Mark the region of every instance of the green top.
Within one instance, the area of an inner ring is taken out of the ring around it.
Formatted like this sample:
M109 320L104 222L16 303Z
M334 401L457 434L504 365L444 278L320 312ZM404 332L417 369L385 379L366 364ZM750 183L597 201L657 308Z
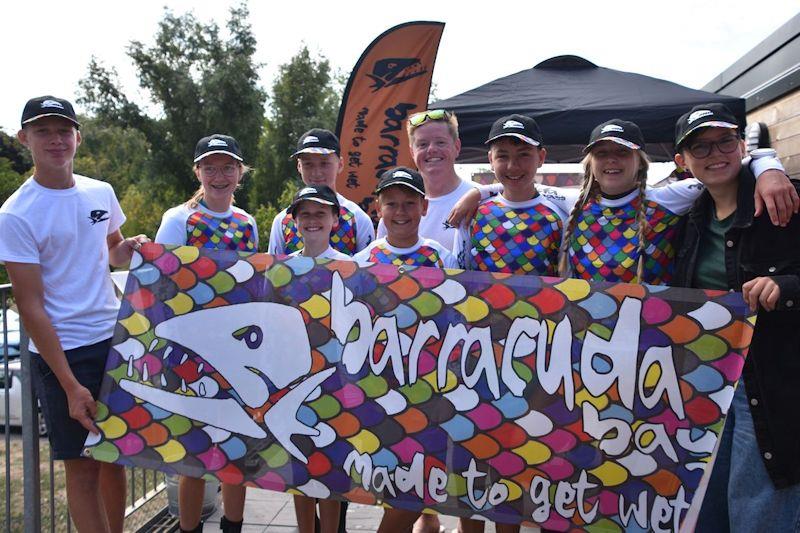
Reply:
M695 269L694 288L728 290L725 262L725 235L733 223L735 212L722 220L717 220L715 213L711 218L710 222L701 239Z

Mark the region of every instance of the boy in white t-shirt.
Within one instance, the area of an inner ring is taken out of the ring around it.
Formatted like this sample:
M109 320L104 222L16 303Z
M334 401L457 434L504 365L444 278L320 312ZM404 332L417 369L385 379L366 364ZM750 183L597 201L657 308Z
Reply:
M420 221L427 208L424 183L421 174L406 167L396 167L383 173L376 189L380 215L387 231L386 237L378 239L353 257L359 263L375 263L392 264L398 266L425 266L441 268L457 268L457 262L448 249L437 242L420 236L419 231Z
M29 99L24 109L18 138L31 152L36 172L0 207L0 261L5 263L19 311L30 340L32 379L43 411L54 458L64 461L68 504L71 516L79 531L122 531L125 505L125 474L122 467L81 457L87 432L98 433L93 421L96 412L96 401L116 321L118 305L107 265L122 266L130 262L132 251L148 240L143 234L125 240L119 230L125 219L112 187L106 183L73 174L73 158L81 140L78 120L69 101L50 96Z
M303 134L298 141L297 150L290 156L297 159L297 168L303 182L307 186L325 185L335 191L337 175L344 169L344 163L340 156L340 140L329 130L314 128ZM351 256L363 249L374 239L375 234L372 220L358 205L340 194L336 193L340 208L339 219L335 230L330 237L330 245L338 251ZM284 209L275 217L271 228L268 252L272 254L290 254L302 249L304 244L296 225L288 209Z

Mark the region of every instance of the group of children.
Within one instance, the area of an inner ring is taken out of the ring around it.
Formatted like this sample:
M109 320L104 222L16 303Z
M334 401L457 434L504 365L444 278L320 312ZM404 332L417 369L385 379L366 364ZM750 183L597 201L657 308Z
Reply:
M385 171L376 188L380 221L377 240L370 218L354 203L336 192L336 178L343 168L338 138L328 130L312 129L301 136L293 156L304 184L288 207L275 217L270 233L268 253L405 266L421 266L580 278L592 281L671 283L697 287L742 290L749 304L772 312L759 320L745 373L746 385L738 388L741 406L734 401L735 431L729 422L714 477L709 496L737 502L729 511L773 513L770 501L754 511L734 483L743 454L765 459L764 486L788 487L783 500L800 508L800 449L777 424L799 429L797 418L781 409L788 394L800 402L799 388L789 393L774 380L798 372L799 328L787 328L800 293L800 221L784 208L778 228L761 216L752 196L770 188L781 190L796 213L797 193L784 176L753 177L776 166L772 156L741 164L745 154L738 125L724 105L694 107L676 125L676 162L692 171L695 178L655 189L646 186L648 163L641 132L635 123L613 119L593 129L583 159L585 178L581 190L537 188L533 179L546 157L543 135L533 118L515 114L497 119L487 137L488 159L499 184L478 189L457 177L452 165L460 147L455 116L444 110L426 111L408 118L409 142L417 169L398 167ZM72 173L72 161L80 139L79 124L70 102L49 96L27 102L18 138L32 153L36 173L0 208L0 260L6 263L18 306L32 341L34 382L49 429L54 457L65 461L70 511L78 529L121 531L125 484L122 468L80 458L86 431L97 432L91 421L117 312L107 265L123 265L147 237L123 238L119 230L125 219L110 185ZM155 242L248 252L258 248L258 232L254 218L234 205L234 194L249 169L235 138L216 133L198 141L194 155L194 172L201 186L190 200L165 212ZM180 525L182 531L200 531L204 480L182 476L179 491ZM223 484L223 532L242 530L245 487ZM321 500L318 528L331 533L343 529L344 507L337 501ZM316 500L295 495L298 526L303 533L315 530ZM401 531L413 524L420 514L388 508L379 531ZM701 518L701 526L720 528L729 509L720 504ZM756 422L758 442L736 434L740 424ZM462 519L461 531L483 531L483 521ZM519 525L497 524L497 532L519 531ZM749 418L748 406L766 405ZM790 342L776 343L776 328ZM76 275L76 264L86 266Z

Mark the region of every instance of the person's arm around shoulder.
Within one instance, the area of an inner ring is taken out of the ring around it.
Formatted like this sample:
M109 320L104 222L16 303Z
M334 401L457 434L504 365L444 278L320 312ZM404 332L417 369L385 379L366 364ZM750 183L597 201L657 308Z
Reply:
M39 352L56 377L67 397L70 416L79 422L84 428L93 433L99 433L93 422L96 412L96 403L89 390L78 382L70 368L58 337L44 306L44 289L40 265L33 263L6 262L6 268L12 284L12 289L19 312L28 335L33 339Z

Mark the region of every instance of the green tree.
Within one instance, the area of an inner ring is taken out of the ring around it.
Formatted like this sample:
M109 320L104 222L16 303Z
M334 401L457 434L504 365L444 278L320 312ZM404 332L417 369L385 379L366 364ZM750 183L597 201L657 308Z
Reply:
M273 85L269 105L269 114L264 123L264 130L260 143L250 205L274 204L278 200L288 179L298 179L295 162L288 159L295 150L297 138L313 126L334 130L341 98L340 87L327 59L323 56L313 57L307 47L303 47L288 63L280 66L278 76Z
M33 164L29 151L20 143L16 136L7 134L2 130L0 130L0 157L9 161L12 170L17 174L24 175L32 168Z
M214 23L203 23L190 14L176 15L167 9L151 44L133 40L126 51L137 69L140 84L159 111L158 118L150 117L137 105L129 100L120 87L115 70L106 68L93 58L86 77L80 83L82 94L79 99L97 118L124 128L131 127L140 130L150 145L153 172L150 176L151 187L173 185L181 195L188 196L197 186L191 170L193 149L198 139L215 132L233 135L240 143L246 157L253 161L261 135L265 95L258 83L258 65L253 58L256 48L256 41L248 21L249 11L245 3L232 8L226 25L227 37L223 38L220 28Z
M5 202L8 197L24 182L25 176L15 171L13 162L5 157L0 157L0 205Z

